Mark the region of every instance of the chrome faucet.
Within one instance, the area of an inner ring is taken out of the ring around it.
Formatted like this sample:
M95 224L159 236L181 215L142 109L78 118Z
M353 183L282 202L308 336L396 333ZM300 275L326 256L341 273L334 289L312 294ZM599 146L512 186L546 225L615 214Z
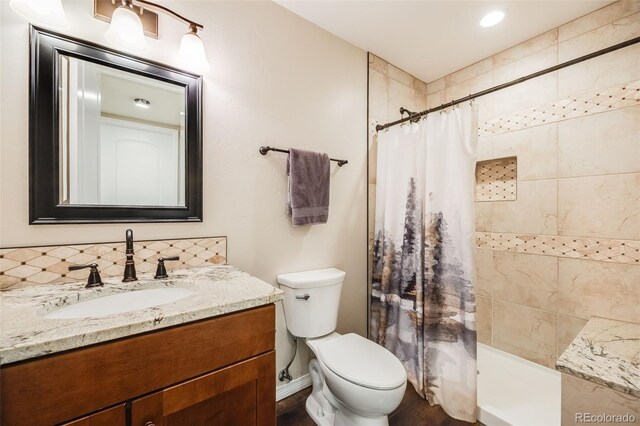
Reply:
M133 259L134 252L133 245L133 231L130 229L126 229L126 260L125 265L123 282L129 282L137 280L136 274L135 263Z

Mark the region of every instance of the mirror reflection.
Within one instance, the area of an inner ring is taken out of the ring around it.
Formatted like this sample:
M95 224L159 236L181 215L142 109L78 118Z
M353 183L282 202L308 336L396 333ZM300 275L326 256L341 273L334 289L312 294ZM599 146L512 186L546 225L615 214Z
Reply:
M132 206L185 206L185 115L186 95L184 87L97 64L61 54L59 84L60 198L59 203L63 205Z

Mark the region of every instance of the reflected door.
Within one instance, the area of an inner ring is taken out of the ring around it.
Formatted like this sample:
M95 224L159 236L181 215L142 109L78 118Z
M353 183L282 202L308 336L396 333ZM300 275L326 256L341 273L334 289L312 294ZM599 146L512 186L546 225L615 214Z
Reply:
M184 187L178 165L180 160L180 134L178 130L114 119L108 119L101 122L99 164L100 186L99 205L124 205L171 206L184 205L184 200L181 200L179 188Z

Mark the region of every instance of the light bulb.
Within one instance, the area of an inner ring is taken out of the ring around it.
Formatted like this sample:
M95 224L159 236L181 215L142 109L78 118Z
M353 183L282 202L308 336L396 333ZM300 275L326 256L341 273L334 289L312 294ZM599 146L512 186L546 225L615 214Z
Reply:
M67 23L65 13L60 0L11 0L10 5L13 10L33 24L54 27L66 27Z
M149 50L145 38L142 23L138 14L127 6L119 6L113 13L110 26L105 34L105 38L113 45L127 51L136 52L143 52Z
M209 63L208 63L203 43L199 36L193 30L182 36L178 56L180 65L189 70L199 74L203 74L210 69Z
M483 27L490 27L495 25L502 21L505 15L504 11L496 10L486 14L480 21L480 25Z

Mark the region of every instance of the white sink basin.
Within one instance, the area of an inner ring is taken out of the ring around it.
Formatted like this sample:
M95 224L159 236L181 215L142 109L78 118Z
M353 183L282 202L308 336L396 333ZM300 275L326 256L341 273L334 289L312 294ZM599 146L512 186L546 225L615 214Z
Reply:
M183 288L159 288L155 289L140 290L116 294L100 297L69 305L48 313L43 317L49 319L71 319L95 317L99 317L128 312L140 310L173 302L192 295L194 291Z

